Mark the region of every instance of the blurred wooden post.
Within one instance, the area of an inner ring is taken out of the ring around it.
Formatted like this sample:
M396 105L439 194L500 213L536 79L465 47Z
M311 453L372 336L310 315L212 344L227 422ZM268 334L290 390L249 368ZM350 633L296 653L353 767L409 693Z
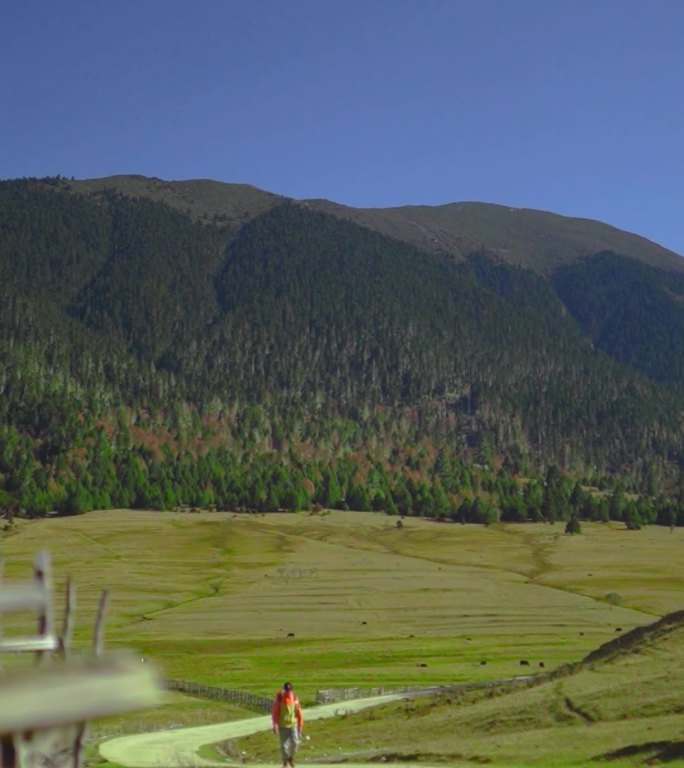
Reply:
M14 746L14 741L12 735L4 735L0 737L0 768L16 768L16 752Z
M93 652L95 656L100 656L102 653L104 641L104 620L108 603L108 595L107 591L103 591L101 594L98 606L98 610L93 637Z
M56 636L53 628L51 567L48 552L40 552L33 560L33 579L22 582L0 582L0 614L36 612L39 618L36 636L0 639L0 652L35 652L39 668L0 678L0 768L35 768L39 766L82 768L84 743L89 719L137 710L158 703L160 685L151 665L140 666L137 656L107 658L103 653L104 621L108 598L106 591L101 594L92 640L92 658L69 658L68 651L72 633L75 602L75 590L69 578L67 583L64 616L60 637Z
M103 591L100 596L97 615L94 628L92 648L94 656L98 658L102 656L104 643L104 620L108 603L108 595L107 591ZM83 764L83 749L88 733L88 722L84 719L76 728L73 747L73 768L82 768Z
M46 551L41 551L35 557L33 563L34 578L43 597L38 619L38 637L55 639L55 647L51 649L56 651L59 645L53 631L52 600L52 585L50 557ZM46 659L46 654L49 649L38 650L38 663L44 663Z
M2 768L35 768L39 766L81 766L83 761L82 724L92 718L109 716L137 710L159 703L159 688L154 671L149 665L141 665L137 655L130 654L94 659L73 659L47 666L43 666L5 677L0 688L0 742L2 746Z
M10 613L23 613L34 611L38 614L38 633L29 637L0 639L0 652L35 652L39 662L43 661L48 653L58 650L60 645L59 640L54 633L52 623L52 589L50 559L47 552L40 552L34 559L33 565L34 577L32 581L16 582L3 582L0 592L0 615Z
M75 607L75 589L70 576L67 580L63 621L61 634L59 638L59 648L62 658L66 658L67 650L70 644L73 630L73 618Z

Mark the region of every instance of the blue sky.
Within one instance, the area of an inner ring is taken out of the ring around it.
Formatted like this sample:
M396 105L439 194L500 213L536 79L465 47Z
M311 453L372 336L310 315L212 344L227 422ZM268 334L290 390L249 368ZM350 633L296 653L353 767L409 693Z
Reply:
M160 0L4 0L0 6L0 178L57 175L82 179L129 172L169 179L205 178L250 184L296 198L322 197L353 206L431 205L468 200L502 203L597 219L645 236L684 255L684 2L677 0Z

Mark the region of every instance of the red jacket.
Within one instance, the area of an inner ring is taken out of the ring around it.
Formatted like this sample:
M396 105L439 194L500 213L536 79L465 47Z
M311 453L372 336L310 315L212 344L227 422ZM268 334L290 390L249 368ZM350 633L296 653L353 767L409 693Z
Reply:
M290 728L297 727L300 732L303 726L303 717L300 703L293 691L288 691L280 690L276 695L273 705L272 714L273 727Z

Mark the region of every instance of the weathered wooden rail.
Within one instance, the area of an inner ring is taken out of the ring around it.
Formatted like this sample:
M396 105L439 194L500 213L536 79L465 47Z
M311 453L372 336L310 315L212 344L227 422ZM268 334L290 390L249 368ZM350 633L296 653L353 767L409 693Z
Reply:
M34 614L36 622L36 633L16 636L0 637L0 654L33 653L37 662L34 668L0 675L0 768L37 768L44 765L53 768L82 768L88 720L141 709L158 701L159 689L154 670L131 655L103 655L103 629L107 598L106 592L101 596L89 655L71 656L69 652L75 604L75 590L71 582L67 583L63 623L59 632L54 628L52 584L50 558L47 552L39 552L33 560L33 577L23 581L0 581L0 619L13 614Z
M346 688L319 690L316 694L316 704L326 704L357 699L387 695L406 694L421 692L427 690L425 686L383 687L361 688ZM438 686L433 690L439 690Z

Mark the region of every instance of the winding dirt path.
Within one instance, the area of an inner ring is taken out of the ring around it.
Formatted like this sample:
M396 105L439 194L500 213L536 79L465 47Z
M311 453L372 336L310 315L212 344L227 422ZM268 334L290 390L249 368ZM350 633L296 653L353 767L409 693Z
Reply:
M228 761L214 761L198 756L199 747L228 739L243 737L270 728L271 720L269 714L252 718L211 725L154 732L120 737L101 743L99 749L101 756L111 762L130 768L193 768L201 766L228 766ZM307 708L305 714L306 722L357 711L405 697L406 694L392 694ZM345 763L345 768L355 768L351 764ZM274 755L277 755L277 746L274 742ZM318 768L307 763L307 768Z

